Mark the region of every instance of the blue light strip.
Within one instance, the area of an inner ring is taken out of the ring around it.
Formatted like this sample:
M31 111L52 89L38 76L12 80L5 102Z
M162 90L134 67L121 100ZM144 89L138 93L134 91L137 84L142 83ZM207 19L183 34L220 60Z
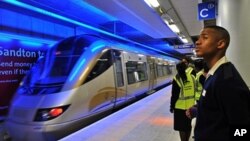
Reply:
M30 41L20 41L20 43L26 46L38 47L43 45L44 44L36 42Z
M92 48L91 51L92 53L99 49L104 47L108 45L107 44L105 41L100 40L96 42L89 47Z
M93 52L94 52L99 49L105 46L106 45L101 45L103 44L99 45L95 47L90 51Z
M3 41L7 41L5 42L10 41L12 40L10 39L15 39L19 40L24 41L24 44L26 40L27 41L26 44L29 40L29 43L31 40L34 44L35 42L40 44L44 43L45 44L52 45L56 43L57 41L43 39L41 38L36 38L20 35L12 34L8 33L0 32L0 38L1 36L0 40Z
M83 23L79 22L75 20L70 19L54 13L44 10L40 8L35 7L21 2L16 0L5 0L2 2L4 2L20 7L36 12L40 13L41 14L55 18L66 22L72 23L76 25L81 26L85 28L90 29L103 34L120 39L137 45L142 46L149 49L159 52L164 53L162 54L170 55L167 53L162 51L148 46L134 41L128 39L117 35L115 35L109 32L93 27Z
M1 36L0 41L1 42L10 42L12 39L4 37L5 36Z

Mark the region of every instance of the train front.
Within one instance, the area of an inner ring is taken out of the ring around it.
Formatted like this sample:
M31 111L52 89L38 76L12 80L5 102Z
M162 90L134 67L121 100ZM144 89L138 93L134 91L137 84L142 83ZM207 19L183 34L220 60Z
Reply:
M72 110L72 102L71 97L76 91L72 88L62 90L65 86L70 75L75 66L79 66L79 58L88 45L88 41L77 38L73 38L70 38L63 41L51 48L47 53L45 57L39 59L22 81L11 103L8 116L5 123L7 130L13 140L40 141L57 140L61 136L67 134L66 132L70 129L73 114L69 113L71 107Z

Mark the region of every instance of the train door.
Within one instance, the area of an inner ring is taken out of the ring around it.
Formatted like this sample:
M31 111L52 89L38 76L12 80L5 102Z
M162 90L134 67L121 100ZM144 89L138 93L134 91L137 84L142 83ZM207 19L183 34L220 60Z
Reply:
M123 72L124 65L123 67L124 63L123 64L124 57L122 52L117 50L113 50L113 54L114 68L115 83L116 87L116 101L115 105L119 105L125 102L126 102L127 98L127 88L126 90L127 86L125 82L124 84L124 70Z
M147 60L147 61L149 65L149 92L153 92L152 91L154 88L157 82L155 81L157 81L156 78L157 78L156 75L156 69L155 58L153 57L149 57L148 55Z

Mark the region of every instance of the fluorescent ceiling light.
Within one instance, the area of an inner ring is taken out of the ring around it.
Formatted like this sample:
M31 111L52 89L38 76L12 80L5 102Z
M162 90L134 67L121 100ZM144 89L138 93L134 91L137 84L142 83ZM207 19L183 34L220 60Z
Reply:
M182 42L184 43L188 43L188 40L185 38L181 38Z
M170 24L168 25L173 32L178 33L180 32L179 28L174 24Z
M159 2L156 0L144 0L148 5L154 7L155 8L160 6Z
M172 19L169 19L172 21L169 21L165 19L163 19L163 20L173 32L178 33L180 33L180 29L174 24Z

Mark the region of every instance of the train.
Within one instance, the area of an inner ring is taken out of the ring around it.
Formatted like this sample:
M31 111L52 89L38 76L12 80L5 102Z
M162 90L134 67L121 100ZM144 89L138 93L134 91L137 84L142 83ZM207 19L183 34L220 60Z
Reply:
M58 42L53 47L49 48L44 56L39 58L21 82L12 100L9 111L5 121L5 127L12 140L24 141L52 141L60 139L78 130L91 123L95 117L98 117L138 98L143 94L149 95L157 88L170 83L175 73L175 61L171 61L171 57L154 52L148 51L137 45L127 44L122 43L94 35L90 35L86 34L69 37Z

